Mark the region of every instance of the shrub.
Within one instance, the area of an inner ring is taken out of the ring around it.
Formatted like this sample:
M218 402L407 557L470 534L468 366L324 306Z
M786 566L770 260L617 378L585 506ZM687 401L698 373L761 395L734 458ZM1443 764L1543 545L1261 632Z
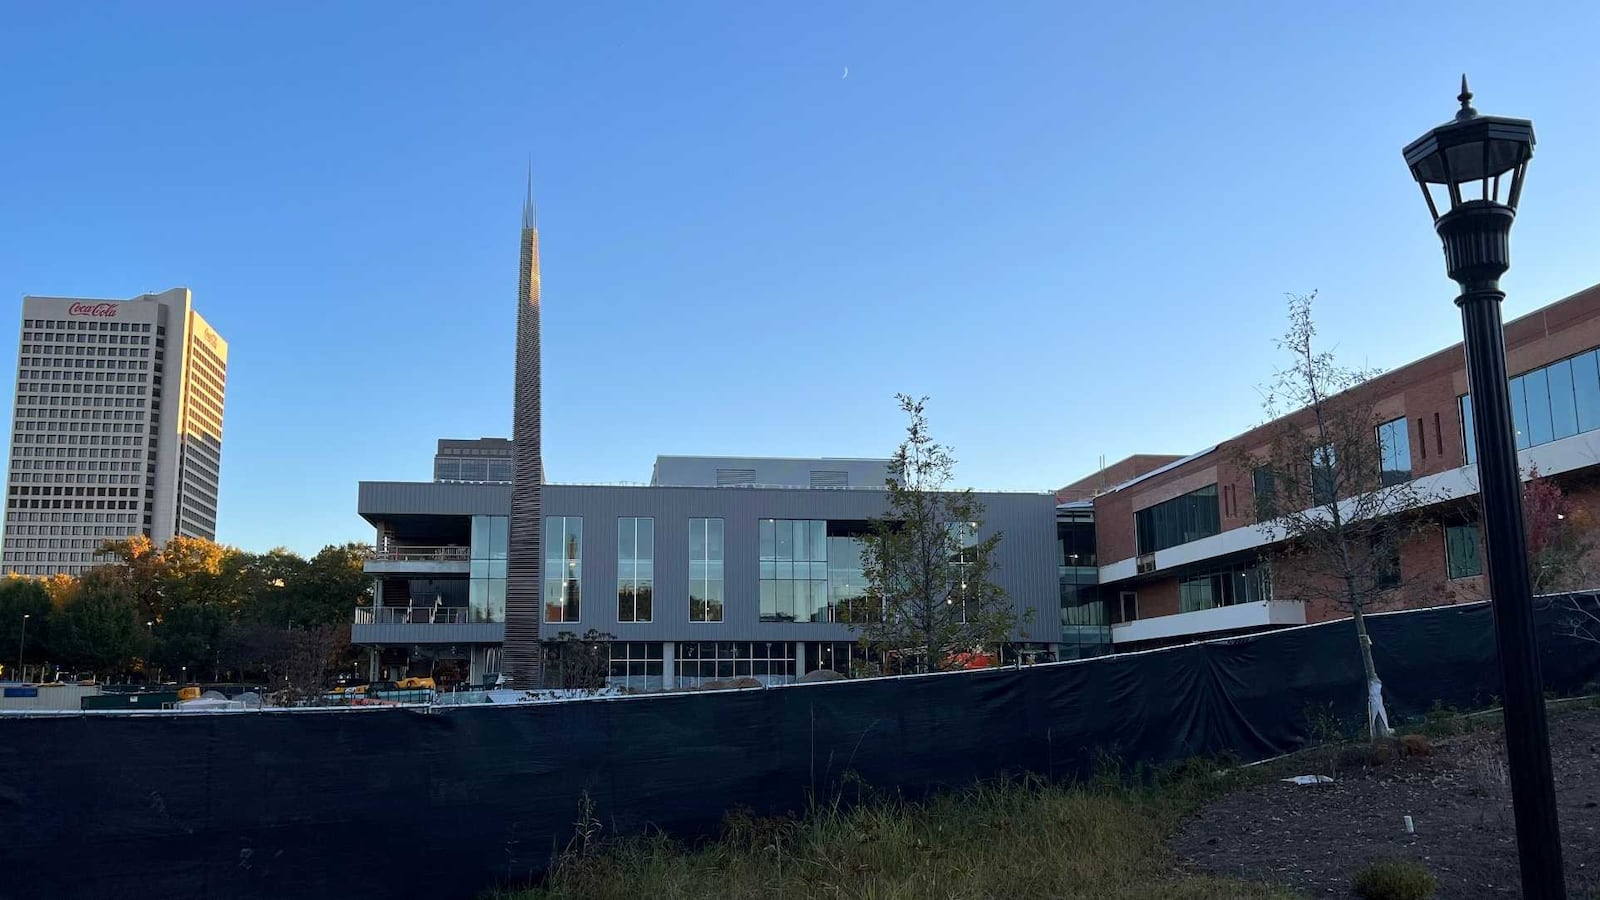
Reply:
M1469 729L1456 708L1446 706L1436 700L1432 709L1426 714L1420 730L1425 735L1431 738L1441 738L1463 733Z
M1438 884L1436 878L1421 864L1407 860L1385 859L1372 862L1357 872L1352 883L1352 888L1356 895L1367 900L1428 900L1436 895Z

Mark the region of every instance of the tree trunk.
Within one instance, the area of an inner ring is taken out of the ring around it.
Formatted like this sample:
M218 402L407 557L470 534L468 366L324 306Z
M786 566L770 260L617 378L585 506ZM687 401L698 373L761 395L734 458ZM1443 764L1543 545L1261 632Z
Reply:
M1367 631L1362 610L1358 603L1352 610L1358 638L1367 686L1367 720L1370 736L1374 738L1392 739L1393 733L1388 722L1382 694L1382 684L1377 675L1371 652L1371 641Z

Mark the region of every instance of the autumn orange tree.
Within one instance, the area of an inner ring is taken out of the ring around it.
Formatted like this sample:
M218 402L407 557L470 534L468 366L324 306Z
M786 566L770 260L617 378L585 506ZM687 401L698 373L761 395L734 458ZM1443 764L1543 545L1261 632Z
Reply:
M0 613L9 605L47 610L30 614L26 652L30 664L50 662L64 669L112 673L138 667L151 677L185 668L192 674L220 678L225 671L267 673L296 669L295 683L314 684L317 678L301 677L330 641L324 630L348 634L350 610L370 602L370 581L363 571L364 544L329 545L309 560L282 548L258 555L199 538L176 537L159 547L143 535L104 544L100 552L111 560L80 577L61 575L38 579L16 579L18 587L0 590ZM316 641L288 639L296 630L318 631ZM333 640L335 658L343 654L345 645Z

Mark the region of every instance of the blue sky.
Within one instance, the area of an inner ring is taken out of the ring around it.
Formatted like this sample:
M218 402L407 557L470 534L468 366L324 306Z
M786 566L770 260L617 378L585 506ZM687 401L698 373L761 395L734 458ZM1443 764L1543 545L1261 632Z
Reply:
M1508 318L1600 281L1600 180L1583 167L1600 157L1594 4L1544 4L1502 15L1491 5L1362 4L1019 3L216 4L5 4L0 31L0 346L13 346L24 293L122 298L184 284L231 346L219 539L255 550L371 538L353 509L359 479L428 479L435 438L509 434L519 206L530 155L543 228L546 465L552 481L645 481L655 453L887 456L901 433L894 392L928 393L935 435L957 448L961 480L984 488L1050 489L1131 452L1191 452L1257 423L1288 293L1320 289L1320 328L1350 362L1391 368L1459 339L1459 321L1423 203L1400 158L1400 146L1453 113L1457 78L1469 71L1480 111L1534 118L1540 141L1514 239Z

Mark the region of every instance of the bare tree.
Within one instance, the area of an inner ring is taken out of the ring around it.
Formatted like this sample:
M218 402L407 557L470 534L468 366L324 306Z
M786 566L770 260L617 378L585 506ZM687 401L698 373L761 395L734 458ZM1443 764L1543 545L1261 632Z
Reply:
M590 628L581 636L568 632L562 632L553 639L543 640L543 667L547 681L555 688L595 691L605 687L610 673L610 643L616 636Z
M970 489L951 490L955 460L949 448L931 439L924 411L926 399L901 395L896 398L909 420L905 437L890 462L887 515L874 521L863 552L867 615L860 616L863 640L920 669L936 671L960 666L973 655L998 650L1019 622L1006 592L994 580L993 554L1002 537L998 532L982 538L984 508Z
M322 625L285 631L277 668L290 699L296 701L309 700L319 697L330 688L340 660L349 646L350 627L339 625Z
M1431 501L1409 478L1410 462L1403 417L1397 423L1399 434L1380 419L1375 392L1360 389L1379 372L1342 367L1331 352L1319 348L1312 312L1314 294L1289 298L1289 328L1278 344L1291 363L1277 374L1266 395L1270 443L1265 449L1240 447L1237 461L1243 471L1253 471L1259 527L1269 539L1283 541L1268 563L1275 594L1314 604L1332 605L1351 614L1365 676L1369 729L1374 738L1391 735L1364 613L1402 587L1398 551L1426 523L1418 512Z

